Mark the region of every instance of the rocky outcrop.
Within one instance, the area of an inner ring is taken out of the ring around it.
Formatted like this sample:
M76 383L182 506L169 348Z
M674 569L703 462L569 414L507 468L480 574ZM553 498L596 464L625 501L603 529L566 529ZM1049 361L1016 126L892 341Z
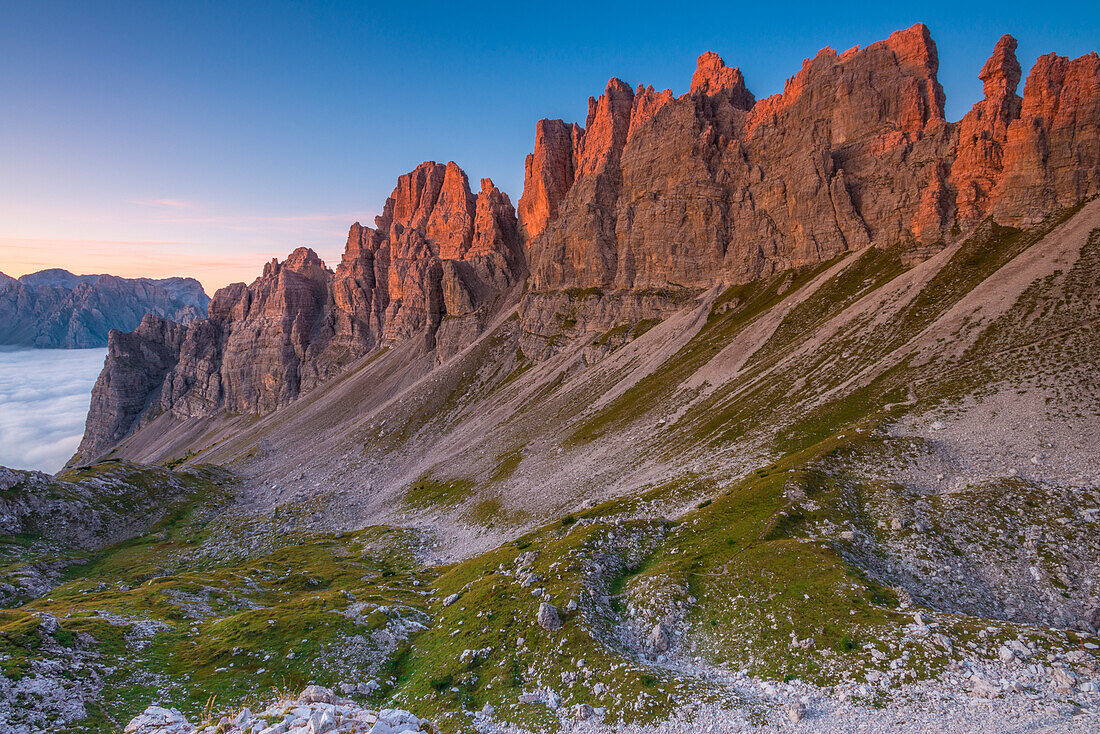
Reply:
M935 78L939 58L926 28L921 24L869 47L838 54L828 48L806 63L781 94L754 103L740 73L711 53L700 57L690 93L668 102L626 136L613 134L619 128L632 129L623 100L628 88L613 80L603 98L591 107L581 147L590 164L578 166L577 179L559 205L559 214L530 245L532 285L539 290L585 287L640 289L679 286L698 288L751 279L772 271L825 259L873 241L891 242L907 238L936 239L946 225L937 202L922 202L923 189L943 178L940 166L951 137L943 115L943 92ZM594 124L605 132L594 141Z
M443 359L461 349L477 335L503 294L523 277L525 269L515 214L509 199L487 178L476 196L470 191L466 176L457 165L428 162L400 178L373 230L356 223L350 228L345 253L334 273L310 249L298 248L284 261L272 260L252 285L238 283L219 290L209 304L209 317L185 327L156 316L147 316L133 333L110 332L107 363L95 386L85 434L77 456L92 459L130 434L136 427L166 413L178 418L206 416L220 412L262 414L282 406L360 357L385 344L419 337Z
M1056 210L1098 193L1100 94L1095 53L1074 61L1054 56L1041 57L1030 75L1022 102L1015 92L1021 74L1012 36L1003 37L980 72L986 95L959 124L946 122L936 47L926 27L920 23L881 42L839 53L827 48L808 61L778 95L755 101L740 72L712 53L700 55L689 92L677 98L613 80L600 100L592 100L579 144L568 145L563 134L551 140L540 123L524 196L541 204L527 229L532 288L537 292L589 287L619 291L677 287L696 289L751 280L779 270L822 261L869 244L905 246L907 257L919 257L961 235L992 213L999 222L1018 226L1038 222ZM573 162L573 183L568 183L567 162Z
M46 593L60 582L66 568L86 563L86 552L101 549L143 534L199 492L225 480L228 474L212 467L177 472L161 467L142 466L124 462L112 462L55 476L35 471L19 471L0 466L0 550L4 559L0 576L0 609L15 606ZM12 564L13 550L18 552L18 562Z
M429 162L402 177L368 238L355 250L374 263L376 284L384 303L382 339L390 341L402 340L424 332L429 349L439 346L449 355L463 346L447 338L457 330L450 324L439 334L444 319L471 317L491 307L498 296L521 277L525 269L514 210L507 196L498 190L490 179L482 179L480 193L473 197L465 174L453 163L444 166ZM355 268L346 255L341 267Z
M1094 52L1074 60L1050 54L1040 57L1028 76L1019 117L1010 123L1004 148L1004 172L993 195L993 214L998 221L1016 226L1032 225L1057 209L1075 204L1084 198L1100 193L1100 57Z
M387 708L371 710L338 696L332 690L311 684L296 698L283 698L254 716L247 707L230 716L223 717L215 729L224 734L245 734L268 729L279 732L297 730L310 733L321 732L332 734L367 732L374 734L411 734L440 731L432 722L420 719L404 709ZM214 730L213 726L203 730L192 724L177 710L151 705L131 719L124 729L124 734L194 734L201 731ZM266 726L272 720L280 721L275 726Z
M997 42L993 54L983 67L979 75L984 87L984 99L975 105L959 123L956 158L952 168L952 182L956 192L956 216L961 223L972 224L984 217L989 210L990 197L1003 171L1003 151L1010 123L1019 117L1021 100L1016 91L1021 75L1021 68L1015 56L1017 40L1006 34Z
M204 316L209 300L198 281L190 278L146 279L129 279L108 275L76 275L60 269L51 269L23 276L17 280L0 274L0 343L43 348L85 348L106 346L110 329L129 331L136 328L145 314L150 313L182 323L189 323Z
M560 120L544 120L537 122L534 152L526 157L524 189L519 202L518 213L520 226L526 238L533 238L541 232L549 221L557 216L559 205L574 181L577 152L584 130L575 124L569 125Z
M735 107L745 110L751 109L756 99L748 90L739 68L728 68L722 58L714 52L707 52L698 57L696 70L691 81L690 94L700 96L727 96Z

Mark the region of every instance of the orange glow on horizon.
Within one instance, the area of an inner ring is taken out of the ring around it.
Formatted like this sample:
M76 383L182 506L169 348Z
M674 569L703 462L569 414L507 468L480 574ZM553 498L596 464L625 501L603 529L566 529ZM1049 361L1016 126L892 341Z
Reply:
M15 278L45 269L61 268L76 274L110 274L128 278L142 278L192 277L199 280L207 294L212 296L216 290L234 282L250 283L261 274L264 264L273 258L284 259L294 247L283 250L235 252L212 256L197 252L194 244L178 241L121 241L0 237L0 272ZM339 261L339 253L313 248L331 268Z

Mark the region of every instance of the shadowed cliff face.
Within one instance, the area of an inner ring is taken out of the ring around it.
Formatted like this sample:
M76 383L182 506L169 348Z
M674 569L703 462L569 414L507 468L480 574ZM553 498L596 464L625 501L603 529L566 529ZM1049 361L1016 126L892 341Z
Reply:
M919 24L863 49L821 51L789 79L782 93L757 101L739 73L711 52L701 55L687 95L611 80L600 98L590 98L584 127L555 120L539 121L517 216L508 197L485 178L476 196L458 165L427 162L401 177L373 228L353 224L342 260L334 273L306 248L265 267L262 278L218 291L210 305L210 318L184 328L150 317L132 334L112 334L107 365L95 389L80 459L92 459L161 414L183 419L228 413L267 414L385 345L411 344L438 365L474 342L492 318L517 302L523 355L545 360L585 334L664 317L703 291L825 261L868 246L897 247L907 265L960 241L991 215L997 223L1024 227L1100 192L1100 59L1094 54L1071 60L1049 54L1030 73L1022 98L1015 93L1021 76L1013 37L1003 36L980 72L986 95L958 124L945 121L936 47L924 25ZM529 275L523 298L505 299Z

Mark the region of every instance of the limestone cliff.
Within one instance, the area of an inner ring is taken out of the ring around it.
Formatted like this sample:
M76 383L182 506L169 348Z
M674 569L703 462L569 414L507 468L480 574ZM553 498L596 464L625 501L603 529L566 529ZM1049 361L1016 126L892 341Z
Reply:
M676 98L612 79L602 97L591 101L584 130L557 121L539 122L534 152L528 159L520 223L530 239L528 246L533 291L596 288L620 291L675 287L694 289L752 280L775 271L821 261L869 244L907 246L915 255L945 245L991 213L1004 224L1030 224L1100 191L1100 107L1100 73L1095 53L1073 61L1052 55L1041 57L1030 75L1022 102L1015 92L1021 75L1013 37L1003 36L980 73L986 95L959 124L946 122L936 47L926 27L920 23L881 42L839 53L827 48L806 62L781 93L755 102L740 73L711 52L701 56L688 93Z
M223 412L257 414L273 411L383 345L411 344L440 363L473 343L509 293L519 293L519 353L543 360L581 337L629 323L662 318L705 290L756 280L780 271L823 262L868 245L897 249L900 260L910 264L964 238L991 215L1000 224L1028 226L1100 192L1100 60L1095 53L1073 60L1051 55L1041 57L1028 77L1022 99L1015 93L1022 74L1012 36L1001 37L980 73L985 96L958 124L946 121L937 50L926 26L918 24L862 49L822 50L787 81L783 92L757 101L740 72L711 52L699 57L689 91L680 96L612 78L601 97L589 99L584 126L552 119L538 122L517 215L508 197L485 178L476 196L458 165L427 162L401 177L372 229L354 223L335 273L306 248L268 266L252 285L236 284L216 293L207 319L184 328L150 317L132 334L112 334L107 365L94 391L81 457L98 456L155 416L201 417ZM584 359L598 359L610 346L586 349Z

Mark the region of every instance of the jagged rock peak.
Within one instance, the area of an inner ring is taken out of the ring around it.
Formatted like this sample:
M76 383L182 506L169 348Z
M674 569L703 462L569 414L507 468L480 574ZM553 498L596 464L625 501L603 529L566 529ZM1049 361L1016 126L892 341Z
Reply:
M616 77L608 81L604 94L598 99L589 98L589 111L586 121L583 145L576 169L576 179L595 174L607 165L617 165L628 134L634 101L634 91L629 85Z
M639 85L636 89L631 114L627 137L627 141L633 138L638 131L655 116L660 109L672 102L676 99L669 88L657 93L652 86Z
M958 124L958 145L950 179L956 191L955 205L957 222L964 225L973 225L988 213L991 194L1003 169L1003 151L1010 124L1020 116L1021 98L1015 93L1022 72L1015 55L1016 39L1006 33L997 43L991 56L978 74L984 85L984 99L975 104Z
M696 69L691 80L690 93L711 96L726 94L734 105L742 109L750 109L755 102L755 98L747 88L742 74L739 68L729 68L717 53L708 51L699 56Z
M1086 55L1073 59L1052 53L1040 56L1029 74L1025 87L1022 116L1040 116L1051 122L1066 121L1075 116L1080 104L1094 103L1100 91L1100 57L1095 51ZM1100 125L1097 117L1087 117L1080 121L1086 124Z
M539 202L537 222L524 213L532 287L540 292L585 287L624 289L662 288L672 283L692 287L748 280L782 269L818 262L867 244L905 244L914 257L923 257L991 213L1002 223L1029 224L1098 190L1096 54L1072 62L1053 55L1041 58L1029 78L1022 105L1014 90L1019 76L1013 37L1002 37L981 74L988 96L958 124L946 122L937 48L926 25L917 24L878 42L839 53L828 47L804 63L780 93L751 104L724 104L722 95L748 95L742 76L713 53L700 56L690 92L679 99L640 85L635 91L613 78L601 98L592 98L571 185L564 123L559 126L553 169L544 143L530 161L526 201Z
M381 346L417 338L444 359L469 345L488 321L501 295L521 278L527 267L520 246L516 214L509 198L485 177L479 195L472 195L466 174L453 162L444 165L429 161L400 177L373 230L357 222L349 228L346 250L334 274L311 248L297 248L283 263L274 258L252 284L236 283L218 291L210 305L209 318L185 328L162 319L147 319L132 334L111 333L107 364L94 389L90 414L80 452L84 458L95 458L159 414L178 419L212 415L222 411L257 414L272 411L343 370L347 364Z
M490 178L482 178L480 183L481 189L475 200L473 232L473 240L468 250L464 253L466 257L483 257L498 253L503 254L513 265L522 263L522 252L519 246L519 238L517 216L509 197L497 187Z
M428 161L400 177L380 216L376 218L376 226L383 238L402 238L407 230L419 230L433 253L442 259L465 259L473 248L483 254L485 250L484 237L479 235L476 224L480 199L486 198L485 205L503 217L516 217L511 203L487 178L482 181L482 191L476 197L471 191L466 173L454 161L444 164ZM509 250L513 244L507 243L500 245ZM476 238L480 243L475 249L474 244ZM362 237L352 237L356 242ZM512 228L502 225L507 230Z
M475 210L475 201L470 189L466 173L453 162L449 162L445 167L442 186L427 223L425 235L437 244L439 256L444 259L460 259L469 249L473 234L473 221Z
M889 97L872 104L868 99L863 111L853 110L853 117L869 121L874 117L892 123L899 131L913 135L922 134L926 125L944 122L945 95L937 77L939 61L937 50L926 25L919 23L907 29L893 33L887 39L862 48L856 46L840 54L831 48L822 49L814 58L805 60L799 73L787 80L783 92L758 101L751 110L750 129L797 103L809 94L808 105L819 106L818 96L830 96L848 105L853 104L852 89L841 85L841 81L858 75L860 86L879 88L889 92Z
M1100 56L1093 52L1075 59L1071 59L1051 53L1038 58L1027 78L1019 118L1010 124L1004 146L1004 174L994 194L993 215L1000 222L1016 226L1024 226L1039 221L1056 208L1074 205L1085 197L1100 193L1100 71Z
M557 216L559 204L573 183L578 149L585 131L577 124L568 124L559 119L542 119L536 125L534 151L526 157L524 186L518 209L520 229L528 241L542 231L550 220Z
M376 227L387 234L392 226L409 227L425 227L442 189L447 166L431 161L426 161L410 172L399 176L396 186L384 205L383 212L376 220Z
M1016 56L1017 40L1009 34L1005 34L996 43L993 53L982 68L979 74L979 78L984 84L984 95L986 99L1015 95L1017 87L1021 78L1021 67Z
M298 273L308 277L316 277L327 270L324 263L313 249L306 247L300 247L292 251L285 261L281 262L276 258L265 264L261 278L266 278L279 275L284 269Z

